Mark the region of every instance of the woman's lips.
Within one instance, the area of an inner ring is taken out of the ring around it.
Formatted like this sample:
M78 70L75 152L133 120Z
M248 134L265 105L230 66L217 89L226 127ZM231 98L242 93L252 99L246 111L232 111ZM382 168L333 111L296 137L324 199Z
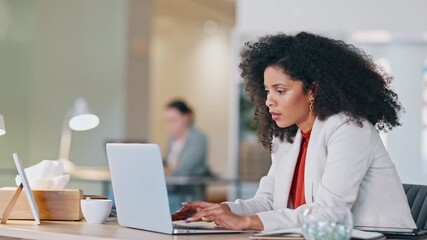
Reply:
M271 115L273 120L276 121L280 118L281 114L273 112L270 112Z

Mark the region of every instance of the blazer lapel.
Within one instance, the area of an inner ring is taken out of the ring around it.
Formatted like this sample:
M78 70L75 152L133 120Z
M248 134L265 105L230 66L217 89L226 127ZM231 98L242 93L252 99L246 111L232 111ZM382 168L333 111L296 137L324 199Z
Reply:
M306 203L312 203L314 199L313 194L314 182L316 181L314 178L314 172L318 165L316 153L316 148L318 148L320 143L320 135L323 128L323 122L316 118L312 128L310 138L307 149L305 169L304 178L304 189L305 193Z
M276 176L277 176L274 192L274 209L280 209L288 206L289 194L291 186L295 168L300 149L301 141L301 134L299 130L296 135L294 142L289 150L286 154L281 154L277 156L283 159L276 159L280 161L280 165Z

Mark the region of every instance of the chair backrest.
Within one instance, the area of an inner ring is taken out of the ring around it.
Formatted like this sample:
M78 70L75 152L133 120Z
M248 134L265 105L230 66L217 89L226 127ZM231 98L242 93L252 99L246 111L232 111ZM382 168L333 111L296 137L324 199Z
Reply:
M406 194L411 211L411 213L414 219L418 229L427 229L427 186L421 185L403 184L404 189Z

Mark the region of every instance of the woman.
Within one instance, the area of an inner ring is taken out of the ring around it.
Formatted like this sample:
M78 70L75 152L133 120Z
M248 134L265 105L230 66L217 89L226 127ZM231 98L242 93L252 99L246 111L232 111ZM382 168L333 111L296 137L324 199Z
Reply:
M227 228L236 229L248 229L269 231L300 226L298 220L307 206L321 207L344 205L352 210L354 226L366 226L415 227L404 191L394 165L380 139L378 131L387 131L400 124L398 118L401 107L396 94L388 87L391 79L384 71L379 69L364 52L343 42L308 33L303 32L294 36L282 34L260 38L258 42L246 44L241 54L242 60L240 67L246 83L246 89L255 108L254 120L258 127L259 139L264 146L272 151L272 164L268 174L261 179L258 191L252 199L216 204L199 201L188 203L173 216L177 219L190 216L186 221L212 221Z
M171 135L167 144L167 156L166 167L165 169L167 174L177 176L204 176L209 175L209 172L207 164L207 140L204 134L202 133L193 126L193 111L183 100L176 100L171 102L166 106L165 117L167 128Z

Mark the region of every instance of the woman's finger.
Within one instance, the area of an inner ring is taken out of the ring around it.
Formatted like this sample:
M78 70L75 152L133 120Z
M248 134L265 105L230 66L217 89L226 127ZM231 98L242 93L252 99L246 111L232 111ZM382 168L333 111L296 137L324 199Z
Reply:
M190 209L191 208L187 206L183 206L174 213L177 213L186 211Z
M205 216L201 218L202 221L207 222L211 222L215 221L215 218L217 217L213 216Z
M199 220L206 221L202 218L205 217L209 217L209 219L213 219L210 221L213 221L217 215L219 215L224 214L224 210L220 208L216 207L211 207L213 208L206 208L198 212L188 219L188 221L197 221Z
M188 206L188 207L196 209L197 208L204 208L209 207L216 204L212 203L211 203L203 201L194 201L192 202L183 202L182 205L184 206Z
M175 221L180 220L184 220L194 215L198 210L192 208L188 206L183 206L183 207L176 211L177 212L172 213L172 220Z
M183 220L184 220L194 215L195 212L193 211L185 211L183 212L177 212L172 214L172 221Z

